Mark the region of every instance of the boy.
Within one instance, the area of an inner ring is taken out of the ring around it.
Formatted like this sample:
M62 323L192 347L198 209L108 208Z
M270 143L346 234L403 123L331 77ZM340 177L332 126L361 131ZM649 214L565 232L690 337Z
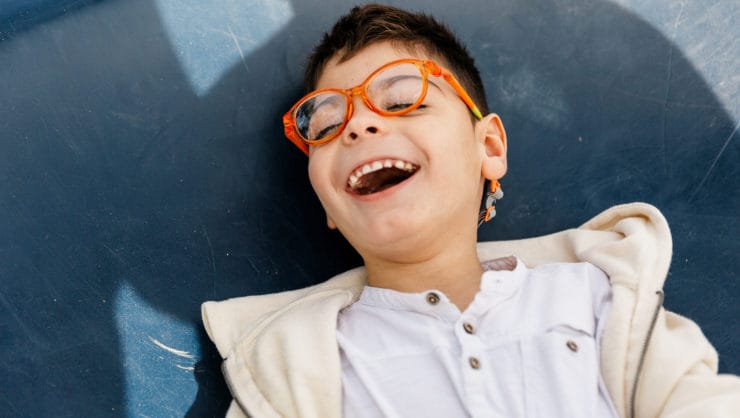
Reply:
M227 416L274 417L409 416L430 417L484 416L653 417L729 416L740 409L740 381L732 376L716 376L716 355L694 323L662 309L662 284L670 264L671 240L666 222L657 210L645 204L624 205L607 210L578 229L527 240L476 244L480 198L487 180L492 184L482 217L488 220L495 212L493 204L501 195L497 182L506 172L506 135L499 116L488 113L482 83L471 58L450 32L430 17L383 6L356 7L326 35L309 60L306 76L308 92L284 117L287 137L309 155L309 179L327 214L328 227L337 228L361 255L366 265L308 289L203 304L204 325L225 361L223 371L235 399Z

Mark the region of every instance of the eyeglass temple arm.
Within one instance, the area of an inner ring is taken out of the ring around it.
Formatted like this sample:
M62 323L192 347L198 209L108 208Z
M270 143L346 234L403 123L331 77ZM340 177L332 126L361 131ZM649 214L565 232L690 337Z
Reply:
M469 108L476 118L480 120L484 117L464 88L450 72L441 68L431 61L425 61L425 67L429 70L431 75L439 77L440 76L444 78L456 91L460 97Z
M295 145L307 156L309 155L309 150L308 145L301 140L297 135L295 131L296 129L291 116L292 111L290 111L283 116L284 133L286 137Z

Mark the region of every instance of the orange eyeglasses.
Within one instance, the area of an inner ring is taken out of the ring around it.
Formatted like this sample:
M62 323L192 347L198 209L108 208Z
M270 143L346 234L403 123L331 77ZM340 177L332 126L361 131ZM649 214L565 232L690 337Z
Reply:
M308 156L309 145L318 145L326 143L337 137L343 130L352 116L353 112L352 97L359 94L366 106L374 112L383 116L398 116L406 114L418 108L425 98L428 87L428 76L442 77L454 89L476 118L482 119L482 114L470 97L451 72L428 60L410 59L400 59L383 65L368 76L360 85L347 89L330 88L313 91L298 101L283 117L284 130L286 137Z

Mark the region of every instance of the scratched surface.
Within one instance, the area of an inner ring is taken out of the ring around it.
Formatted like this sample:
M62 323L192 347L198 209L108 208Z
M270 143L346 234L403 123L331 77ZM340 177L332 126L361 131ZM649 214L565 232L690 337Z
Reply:
M0 2L0 334L0 416L125 416L130 417L223 416L228 398L215 353L199 325L199 304L204 300L275 291L313 284L360 262L338 235L328 231L305 176L305 159L282 138L279 117L299 94L301 60L319 35L349 4L341 1L251 0L9 1ZM491 107L503 117L510 139L510 168L496 221L480 230L481 239L508 239L542 234L577 225L610 205L639 199L656 205L666 214L674 232L674 256L666 290L666 306L696 320L719 351L721 371L740 373L740 210L740 133L740 64L739 7L735 1L601 0L542 0L446 2L414 0L402 4L442 16L469 45L483 73Z

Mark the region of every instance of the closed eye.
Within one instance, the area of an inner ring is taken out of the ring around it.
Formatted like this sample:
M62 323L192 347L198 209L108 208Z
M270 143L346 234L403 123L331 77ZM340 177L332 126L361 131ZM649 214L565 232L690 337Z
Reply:
M412 103L397 103L387 106L386 105L385 111L390 112L398 112L408 108L412 106L414 104Z
M414 104L412 103L399 103L401 104L396 104L389 106L385 108L385 111L390 112L399 112L412 106ZM427 107L425 104L421 104L414 109L414 110L418 110L423 109Z
M331 133L337 129L338 129L341 124L340 125L339 123L328 126L320 131L316 136L317 139L323 138Z

